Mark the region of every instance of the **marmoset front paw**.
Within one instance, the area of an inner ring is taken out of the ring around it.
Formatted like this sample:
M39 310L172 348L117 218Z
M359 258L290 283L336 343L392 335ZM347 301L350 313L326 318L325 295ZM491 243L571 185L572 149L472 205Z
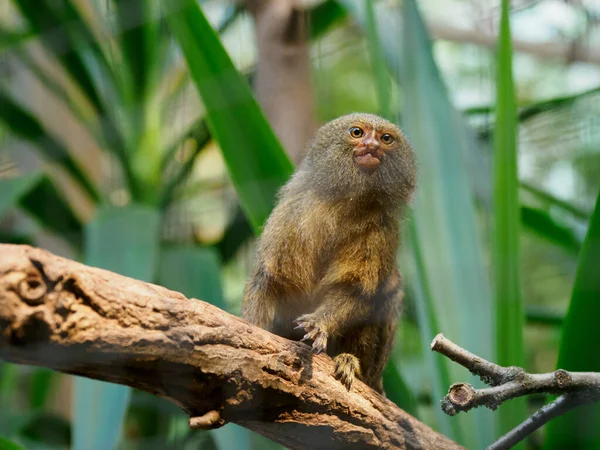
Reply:
M300 341L313 340L312 351L316 354L326 351L328 335L329 334L318 325L316 320L312 314L306 314L301 316L294 321L299 325L294 328L297 329L303 329L307 332Z

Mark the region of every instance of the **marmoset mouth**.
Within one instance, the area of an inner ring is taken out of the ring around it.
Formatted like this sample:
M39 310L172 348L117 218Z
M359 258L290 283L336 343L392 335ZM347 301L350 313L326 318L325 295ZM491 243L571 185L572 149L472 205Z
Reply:
M360 169L367 172L371 172L378 168L381 163L381 153L374 149L370 149L364 148L359 150L355 150L353 157L355 162Z

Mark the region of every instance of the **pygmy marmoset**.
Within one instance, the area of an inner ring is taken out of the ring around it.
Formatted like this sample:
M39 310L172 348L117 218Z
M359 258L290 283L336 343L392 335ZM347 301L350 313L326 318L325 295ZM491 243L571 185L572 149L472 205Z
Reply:
M267 221L258 244L255 266L245 288L242 310L243 319L288 339L312 341L312 350L317 353L325 351L334 359L336 377L349 389L356 376L377 391L382 392L382 372L389 358L397 323L402 296L401 279L396 266L400 219L403 206L409 203L415 188L415 166L413 150L397 126L372 114L349 114L327 123L318 130L309 144L304 158L291 179L280 191L277 204Z

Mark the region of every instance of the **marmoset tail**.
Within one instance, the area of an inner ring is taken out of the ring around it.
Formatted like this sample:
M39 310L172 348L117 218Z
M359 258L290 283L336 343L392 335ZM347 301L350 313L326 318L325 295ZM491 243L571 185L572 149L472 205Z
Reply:
M415 163L412 149L398 127L386 120L372 114L350 114L331 121L320 128L308 146L305 157L291 179L280 191L277 204L267 221L258 244L255 266L245 288L242 310L243 319L286 338L312 342L313 352L325 351L334 359L337 377L349 390L356 376L379 392L383 392L381 375L389 357L397 324L402 297L401 278L396 266L396 254L399 242L399 224L403 208L411 201L415 188Z

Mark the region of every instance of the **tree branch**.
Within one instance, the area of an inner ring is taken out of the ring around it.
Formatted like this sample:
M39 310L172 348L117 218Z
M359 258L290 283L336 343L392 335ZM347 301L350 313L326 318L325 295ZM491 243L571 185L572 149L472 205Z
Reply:
M227 422L234 422L270 438L292 449L316 448L373 449L457 449L462 448L410 416L360 382L356 382L349 392L332 376L334 370L331 359L324 355L314 356L307 345L276 336L202 301L190 301L180 293L74 262L28 246L0 244L0 359L23 364L40 365L64 372L131 386L168 399L190 415L190 426L203 429L218 427Z
M600 373L592 372L570 372L560 369L550 373L538 374L530 374L520 367L503 367L479 357L448 340L441 333L432 340L431 349L440 353L466 368L472 373L480 377L483 382L491 386L490 388L478 389L467 383L456 383L451 386L448 393L442 401L442 408L445 413L452 415L480 406L484 406L494 410L505 401L518 397L535 393L562 394L557 400L543 407L521 424L503 436L488 449L500 450L510 448L552 419L578 406L600 401Z

